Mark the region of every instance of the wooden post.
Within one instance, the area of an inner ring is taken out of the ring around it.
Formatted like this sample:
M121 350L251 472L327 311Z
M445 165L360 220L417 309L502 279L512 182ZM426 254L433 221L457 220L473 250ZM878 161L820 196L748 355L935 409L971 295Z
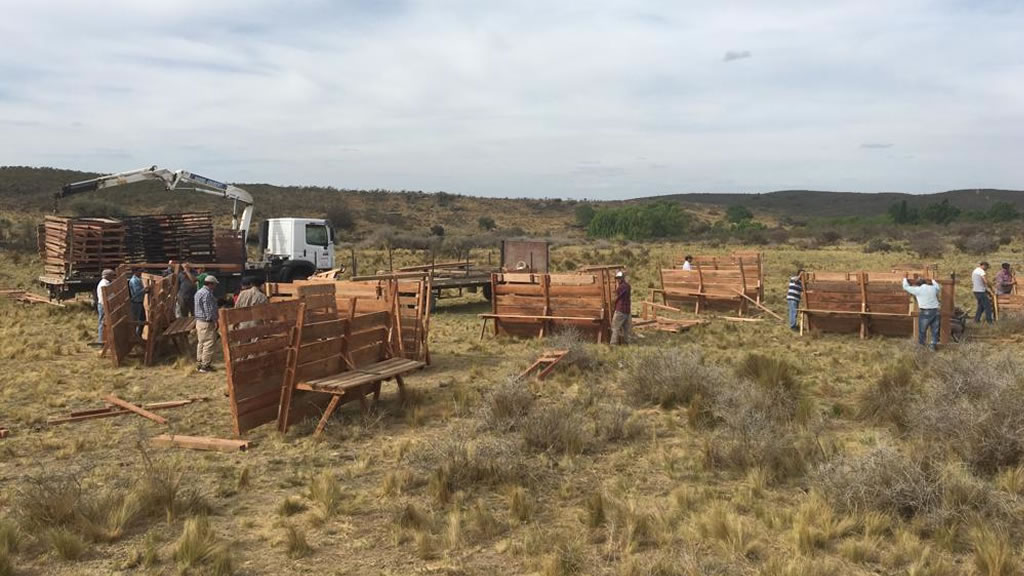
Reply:
M492 307L492 314L496 315L493 319L494 331L495 336L498 336L499 332L499 327L498 325L499 321L497 317L497 303L498 295L496 290L497 284L497 273L491 273L491 285L492 289L491 293L492 297L491 301Z
M698 262L696 267L698 272L698 294L696 298L695 309L695 313L698 314L701 312L703 299L704 287L702 269L700 263Z
M861 298L860 335L861 339L866 339L869 331L868 324L868 320L867 311L868 313L866 284L867 282L867 274L862 271L858 273L858 280L860 288Z
M543 316L551 316L550 301L550 275L545 274L545 275L540 276L544 301L544 309ZM544 319L541 322L540 336L543 337L547 334L547 329L549 321L550 320Z
M741 282L741 295L747 298L746 293L746 280L743 265L743 261L742 257L738 259L739 265L740 274ZM740 303L739 316L742 316L742 312L746 307L746 302L741 298L739 302Z

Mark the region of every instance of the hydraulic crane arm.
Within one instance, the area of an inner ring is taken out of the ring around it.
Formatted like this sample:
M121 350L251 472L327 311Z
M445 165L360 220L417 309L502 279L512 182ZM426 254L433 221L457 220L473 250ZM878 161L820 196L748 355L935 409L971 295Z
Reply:
M83 181L67 184L55 195L57 199L81 193L150 180L163 181L166 190L192 190L222 197L233 201L232 222L232 230L242 231L243 241L246 241L253 214L253 199L250 193L236 186L224 183L183 170L173 171L152 166L147 168L107 175ZM240 215L238 209L238 204L243 204Z

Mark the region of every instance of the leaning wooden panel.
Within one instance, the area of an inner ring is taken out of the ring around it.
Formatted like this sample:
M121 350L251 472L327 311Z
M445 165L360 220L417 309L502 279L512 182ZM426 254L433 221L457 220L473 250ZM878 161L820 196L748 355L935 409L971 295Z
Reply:
M119 367L128 356L135 344L139 342L135 332L135 324L131 317L130 299L128 283L130 275L126 270L117 275L115 279L101 290L104 313L104 351L109 353L114 366Z
M219 329L224 353L233 428L237 437L260 425L277 420L281 387L285 380L289 344L292 340L295 326L304 306L301 302L293 300L271 303L239 309L221 309L219 313ZM265 347L261 342L273 342L275 346Z
M146 320L143 335L145 343L145 354L144 361L147 366L154 363L160 347L167 339L163 336L175 318L175 306L177 299L177 283L175 274L164 276L149 274L142 274L143 282L149 289L145 297L144 305Z

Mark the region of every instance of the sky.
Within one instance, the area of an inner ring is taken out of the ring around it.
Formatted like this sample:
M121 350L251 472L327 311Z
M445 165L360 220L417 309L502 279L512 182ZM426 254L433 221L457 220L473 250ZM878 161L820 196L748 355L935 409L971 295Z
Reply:
M1024 188L1024 3L1016 0L787 0L707 1L265 0L0 0L0 165L33 165L112 173L155 164L227 181L433 191L489 196L613 199L692 192L752 193L783 189L926 193L959 188Z

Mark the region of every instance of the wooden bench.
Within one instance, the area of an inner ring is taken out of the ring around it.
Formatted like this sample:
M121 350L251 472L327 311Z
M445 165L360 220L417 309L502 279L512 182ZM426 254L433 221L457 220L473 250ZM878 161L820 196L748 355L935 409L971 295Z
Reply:
M599 343L609 339L612 302L611 274L603 270L595 273L561 274L502 273L492 274L492 312L478 315L482 319L481 334L482 339L489 320L494 322L494 335L507 335L525 337L543 337L562 326L573 326Z
M353 310L347 318L310 317L308 322L302 321L305 304L300 302L299 316L289 345L285 381L282 386L278 425L280 431L285 433L302 407L296 405L297 395L303 392L316 399L315 406L320 406L325 398L329 399L314 433L320 435L338 406L357 399L365 410L370 409L366 399L372 393L375 403L379 397L382 382L392 379L396 381L400 395L404 393L404 374L424 367L424 362L395 356L391 343L392 320L388 311L357 315Z

